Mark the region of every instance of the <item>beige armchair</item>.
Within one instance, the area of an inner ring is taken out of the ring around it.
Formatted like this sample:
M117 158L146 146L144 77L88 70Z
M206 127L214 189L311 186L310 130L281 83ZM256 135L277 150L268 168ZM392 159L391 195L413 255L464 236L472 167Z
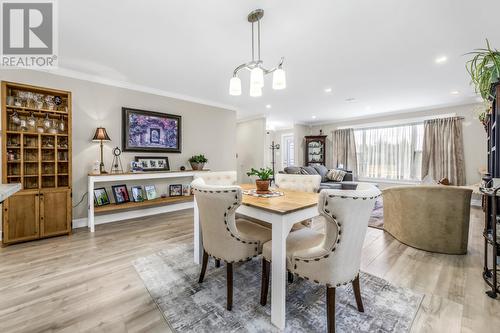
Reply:
M191 183L199 211L199 216L201 227L203 247L203 261L199 279L199 283L203 283L209 256L225 262L227 273L227 309L232 310L233 282L233 263L248 260L260 254L262 250L263 243L271 239L271 230L260 225L246 220L236 220L235 211L241 205L242 193L240 186L227 186L207 185L202 178L198 178Z
M426 251L449 254L466 254L467 250L470 212L470 206L472 190L464 188L451 186L433 185L435 186L405 186L388 188L383 191L384 223L384 229L402 243Z
M290 233L286 241L287 253L287 268L290 272L313 282L326 285L327 289L327 316L328 332L335 332L335 288L346 284L352 283L358 310L364 312L360 291L359 274L362 248L370 216L380 192L375 186L365 183L359 183L356 190L336 190L326 189L321 191L318 206L318 212L326 219L326 235L310 229L302 229ZM261 301L262 306L266 304L269 284L270 263L272 256L272 241L264 243L263 250Z

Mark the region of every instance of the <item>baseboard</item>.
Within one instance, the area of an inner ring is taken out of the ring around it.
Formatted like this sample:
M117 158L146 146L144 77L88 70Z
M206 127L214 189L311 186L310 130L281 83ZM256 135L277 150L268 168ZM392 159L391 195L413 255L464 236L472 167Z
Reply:
M173 204L155 207L126 211L116 213L99 215L95 215L94 220L95 225L108 223L120 221L154 215L171 212L187 209L192 209L194 206L194 201L184 202ZM83 218L73 219L72 224L73 229L79 228L88 227L88 222L87 217Z

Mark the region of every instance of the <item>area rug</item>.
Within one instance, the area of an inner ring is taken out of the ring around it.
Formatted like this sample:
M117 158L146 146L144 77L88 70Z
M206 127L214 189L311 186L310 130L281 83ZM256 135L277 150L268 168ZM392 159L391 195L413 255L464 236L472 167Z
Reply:
M234 282L233 311L226 311L226 288L225 267L215 268L211 259L203 284L198 284L200 266L194 264L192 257L192 245L173 245L158 253L135 260L134 265L149 292L173 330L180 332L280 332L270 321L270 300L265 308L259 304L260 290L261 264L259 258L248 262L235 264L234 269ZM422 300L423 296L408 289L393 286L383 279L361 272L361 290L365 312L360 314L357 310L354 296L350 285L337 288L336 321L337 332L408 332ZM302 279L296 279L287 289L286 332L326 332L325 287L313 283Z
M372 212L371 216L369 220L369 227L380 229L383 229L384 224L383 207L383 201L382 197L380 197L375 201L375 206Z

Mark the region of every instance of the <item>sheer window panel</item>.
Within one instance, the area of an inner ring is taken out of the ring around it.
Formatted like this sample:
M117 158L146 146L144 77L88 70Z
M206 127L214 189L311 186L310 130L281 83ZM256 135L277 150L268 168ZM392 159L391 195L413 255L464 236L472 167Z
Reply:
M379 128L365 128L355 130L355 135L358 164L358 173L360 178L369 178L393 180L408 181L416 181L421 180L421 169L422 149L424 129L423 123Z

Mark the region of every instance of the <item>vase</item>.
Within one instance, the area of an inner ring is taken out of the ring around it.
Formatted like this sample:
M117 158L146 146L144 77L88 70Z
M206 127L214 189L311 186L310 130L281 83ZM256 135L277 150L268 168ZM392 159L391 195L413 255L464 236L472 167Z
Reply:
M192 169L192 170L196 170L198 171L203 170L205 163L202 163L190 162Z
M269 180L265 180L257 179L256 182L256 191L258 194L262 194L269 193L269 188L270 182Z

